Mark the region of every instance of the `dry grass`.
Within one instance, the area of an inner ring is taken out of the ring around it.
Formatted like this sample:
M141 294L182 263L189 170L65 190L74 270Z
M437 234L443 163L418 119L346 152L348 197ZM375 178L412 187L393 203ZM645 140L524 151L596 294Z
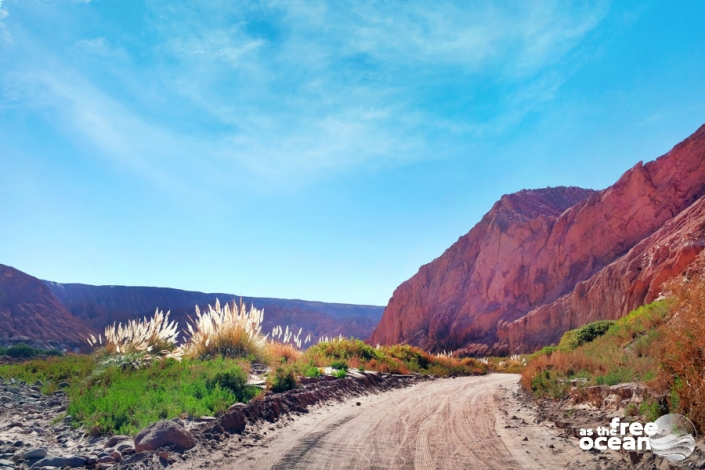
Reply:
M298 348L291 344L286 344L278 342L272 342L267 345L269 353L272 358L273 362L279 364L283 363L292 364L298 361L301 357L302 353Z
M167 357L180 358L180 352L177 348L178 332L178 326L175 321L169 322L169 311L165 314L157 308L154 316L149 320L130 320L124 327L121 323L106 327L104 334L105 342L100 334L97 338L93 335L85 340L93 347L101 347L104 342L105 352L109 354L129 355L138 354L156 354Z
M241 301L238 307L234 302L221 307L220 302L216 300L215 308L208 306L208 311L202 313L196 306L196 320L191 319L192 323L188 325L189 339L184 348L184 355L193 358L206 359L220 356L225 357L243 357L263 363L268 363L270 358L268 351L266 337L261 334L261 325L263 318L263 310L252 307L248 310Z
M659 353L661 368L655 384L657 391L666 396L670 411L685 415L701 430L705 429L705 320L705 276L690 280L681 280L670 283L668 287L676 299L672 316L664 332Z
M282 343L290 343L294 345L300 349L303 344L308 344L311 340L311 333L308 333L305 339L301 340L301 335L303 331L303 327L299 329L298 333L294 333L293 329L290 329L288 324L284 330L280 325L276 325L278 326L273 327L271 335L272 341L278 340Z

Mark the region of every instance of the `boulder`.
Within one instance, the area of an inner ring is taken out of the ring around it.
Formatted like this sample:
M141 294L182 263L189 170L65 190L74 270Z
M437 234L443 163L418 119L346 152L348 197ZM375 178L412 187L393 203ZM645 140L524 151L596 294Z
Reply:
M159 449L161 447L173 445L181 448L188 449L194 447L196 443L192 435L181 425L173 421L162 420L143 429L134 439L136 452L140 452Z
M217 424L222 427L226 431L232 433L241 433L245 430L247 418L244 412L246 405L241 403L237 403L232 406L217 420Z

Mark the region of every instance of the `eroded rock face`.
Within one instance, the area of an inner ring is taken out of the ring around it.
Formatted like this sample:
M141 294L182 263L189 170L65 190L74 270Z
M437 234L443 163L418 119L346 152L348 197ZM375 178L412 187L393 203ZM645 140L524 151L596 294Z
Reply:
M698 200L705 194L705 130L705 126L662 157L643 166L641 162L625 173L613 186L599 192L574 188L553 188L525 191L502 197L477 225L437 259L421 268L417 274L396 289L371 340L372 344L409 343L431 350L462 350L470 354L502 353L531 350L557 340L566 330L596 319L620 317L632 308L656 297L663 281L680 273L697 260L704 245ZM649 264L646 258L666 260ZM692 234L687 242L681 240L686 234Z
M557 342L564 332L590 322L602 319L618 319L637 307L655 300L661 293L661 288L664 282L681 274L693 275L697 273L702 274L705 269L705 195L693 205L679 214L650 236L638 243L628 252L587 280L578 283L573 291L556 301L533 310L515 322L499 322L498 335L504 349L514 352L537 349L545 345Z
M23 341L44 346L56 346L62 344L70 346L78 346L85 345L84 339L94 331L68 312L42 281L6 265L0 265L0 343L6 343L11 344Z

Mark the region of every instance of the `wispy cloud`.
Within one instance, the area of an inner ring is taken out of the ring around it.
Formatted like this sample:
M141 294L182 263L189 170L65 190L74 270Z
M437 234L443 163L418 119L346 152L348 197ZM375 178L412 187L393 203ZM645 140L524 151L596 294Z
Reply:
M422 158L436 158L439 141L447 146L460 135L479 136L516 125L526 113L553 97L566 76L557 65L603 18L609 5L601 1L577 6L558 1L536 2L524 7L500 8L497 4L442 1L424 5L401 2L349 2L273 0L239 3L153 3L141 29L145 39L126 41L123 34L95 37L78 30L72 44L94 57L89 65L83 58L69 57L46 38L34 37L23 46L36 48L14 56L13 72L1 76L6 99L61 115L57 122L81 143L167 187L187 178L240 171L277 185L291 185L365 165L391 165ZM41 54L59 65L49 73L21 56ZM109 44L122 41L118 58ZM136 78L138 85L125 80L125 74ZM100 1L89 7L99 14ZM0 33L10 34L0 20ZM105 57L95 70L97 56Z

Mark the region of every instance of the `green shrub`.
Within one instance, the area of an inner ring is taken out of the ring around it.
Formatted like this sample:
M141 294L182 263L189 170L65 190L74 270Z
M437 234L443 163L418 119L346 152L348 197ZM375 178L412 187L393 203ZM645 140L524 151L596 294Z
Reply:
M639 413L643 416L647 422L651 422L656 421L659 417L668 412L668 410L664 409L659 403L653 400L647 400L640 404L638 409Z
M286 367L282 366L276 368L274 375L269 377L270 381L270 390L276 393L279 393L296 388L297 384L296 376L293 367Z
M213 390L218 386L223 389L231 391L234 394L238 401L243 401L249 398L249 390L247 386L247 375L243 369L239 367L226 371L218 372L211 378L206 381L206 385L209 390Z
M539 356L549 356L558 350L558 346L545 346L540 350L533 353L528 357L528 360L531 360Z
M565 351L573 350L582 345L591 342L595 339L605 334L616 322L611 320L601 320L583 326L574 330L570 330L563 335L559 344L558 349Z
M321 373L319 368L315 366L312 366L305 370L304 376L310 378L317 378L321 376Z
M37 355L37 350L26 344L20 342L20 344L7 348L7 355L14 358L29 358L33 357Z
M337 361L333 361L330 366L334 369L347 371L348 369L348 365L346 361L338 360Z
M347 377L347 370L345 369L338 369L333 372L333 376L337 378L343 378Z
M408 345L392 345L390 346L384 346L380 348L381 352L387 356L401 361L408 370L415 372L420 372L425 369L427 369L434 361L434 357L419 348Z
M6 347L0 346L0 356L8 356L13 358L28 359L32 358L38 355L55 356L62 356L61 352L55 349L51 349L47 350L39 348L34 348L24 343L20 343L14 346Z
M358 339L351 338L349 339L336 339L331 341L320 343L309 348L306 352L306 356L312 359L316 364L321 364L331 360L349 360L354 358L359 360L365 362L378 358L378 351L369 345Z

